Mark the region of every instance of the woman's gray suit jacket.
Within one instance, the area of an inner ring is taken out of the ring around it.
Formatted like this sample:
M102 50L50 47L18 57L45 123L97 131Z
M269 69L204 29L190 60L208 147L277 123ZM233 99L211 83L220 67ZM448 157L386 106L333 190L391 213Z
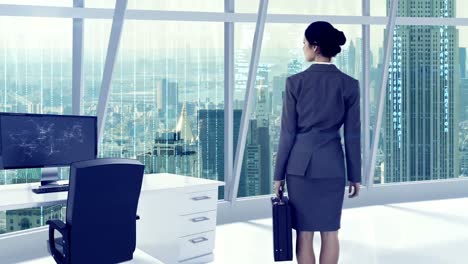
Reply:
M313 64L306 70L287 78L283 105L280 138L275 167L274 180L284 180L286 174L299 175L311 178L342 178L346 175L348 180L352 182L361 182L360 113L359 81L343 73L334 64ZM344 157L339 130L344 123L344 141L346 157L346 168L345 170Z

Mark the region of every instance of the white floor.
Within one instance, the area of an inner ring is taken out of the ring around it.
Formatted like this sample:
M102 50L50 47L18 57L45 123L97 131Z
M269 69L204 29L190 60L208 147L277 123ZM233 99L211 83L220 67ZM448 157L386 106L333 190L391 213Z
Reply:
M123 262L122 264L164 264L161 262L156 260L152 257L143 252L138 249L136 249L134 253L134 258L130 261ZM37 259L29 261L17 263L20 264L54 264L55 262L52 257L45 257L43 258Z
M341 249L339 263L352 264L463 264L468 264L468 198L396 204L348 209L343 210L342 219L342 226L339 232L340 244ZM263 264L274 263L272 249L273 245L271 227L272 218L218 226L216 230L215 264ZM320 234L315 232L314 243L314 249L317 261L320 249ZM280 263L297 263L295 254L292 262L277 262ZM293 248L295 248L295 231L293 231Z
M341 250L339 264L468 264L468 198L456 199L374 206L343 210L342 221L342 227L339 232ZM273 263L271 222L271 218L217 226L216 232L215 259L214 264L266 264ZM131 263L158 263L138 249L135 253L135 258ZM47 264L55 262L49 257L21 263L24 264ZM315 233L314 246L317 261L320 248L320 233ZM293 248L295 248L295 234L293 230ZM294 261L277 263L297 263L294 254Z

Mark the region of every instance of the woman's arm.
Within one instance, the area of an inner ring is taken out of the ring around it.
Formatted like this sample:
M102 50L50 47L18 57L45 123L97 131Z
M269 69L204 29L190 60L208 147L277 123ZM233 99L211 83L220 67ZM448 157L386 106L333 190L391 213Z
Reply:
M348 181L355 182L353 183L361 182L361 132L360 109L359 83L356 79L350 88L350 94L345 100L346 111L345 115L344 126L345 150L346 155L347 177Z
M274 177L274 181L281 181L285 179L285 173L286 167L290 152L293 146L296 134L297 121L296 102L296 98L292 90L294 86L293 80L289 76L286 80L285 95L284 94L283 104L280 136L275 168Z

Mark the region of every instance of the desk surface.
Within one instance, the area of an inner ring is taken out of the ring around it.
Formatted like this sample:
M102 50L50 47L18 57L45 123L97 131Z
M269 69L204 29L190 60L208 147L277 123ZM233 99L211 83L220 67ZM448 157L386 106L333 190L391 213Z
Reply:
M57 204L61 202L66 203L68 192L61 192L38 194L32 192L32 189L37 187L40 183L30 183L24 184L4 185L0 186L0 211L28 208ZM142 192L169 189L193 187L220 186L224 185L224 182L217 181L166 173L159 174L145 174L143 178L142 188Z

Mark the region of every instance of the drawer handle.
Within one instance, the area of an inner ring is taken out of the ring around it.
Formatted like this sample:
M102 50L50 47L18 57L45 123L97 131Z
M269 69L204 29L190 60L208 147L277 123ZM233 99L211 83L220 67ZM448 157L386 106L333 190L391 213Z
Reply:
M192 242L194 244L202 242L209 240L208 239L204 237L197 237L199 238L195 238L188 241Z
M208 196L198 196L196 197L192 197L191 199L195 201L206 200L212 198Z
M195 218L192 218L191 221L194 222L199 222L209 220L209 218L207 217L199 217Z

